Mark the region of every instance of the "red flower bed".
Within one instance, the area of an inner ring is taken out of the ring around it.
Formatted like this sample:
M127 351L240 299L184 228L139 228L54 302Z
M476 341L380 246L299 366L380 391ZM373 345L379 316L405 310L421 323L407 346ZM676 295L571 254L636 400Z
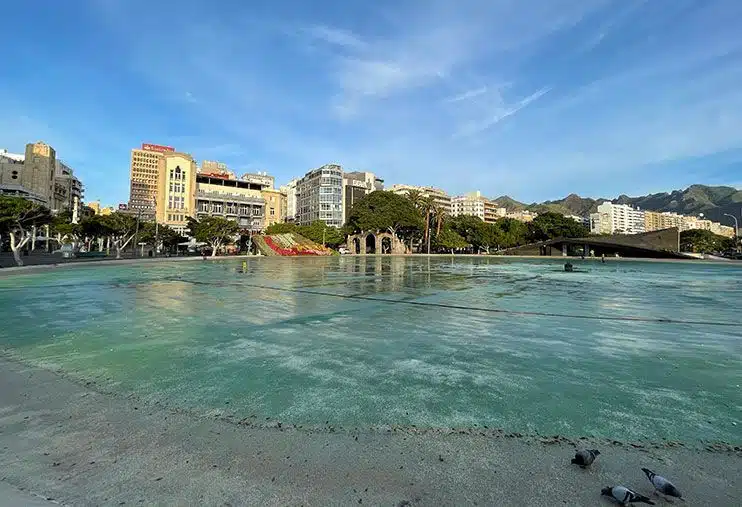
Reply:
M301 245L296 245L291 248L284 248L277 245L270 236L264 236L264 240L268 247L278 254L284 256L311 255L318 256L323 255L327 255L328 251L320 251Z

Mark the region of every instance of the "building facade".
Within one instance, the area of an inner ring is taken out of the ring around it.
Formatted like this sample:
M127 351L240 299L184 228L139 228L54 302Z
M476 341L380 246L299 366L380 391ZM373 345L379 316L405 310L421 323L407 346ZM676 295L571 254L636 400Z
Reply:
M645 212L631 207L632 206L605 202L598 206L597 213L591 214L590 219L591 232L597 234L636 234L646 232L645 219Z
M264 230L265 210L265 201L262 195L263 186L222 175L206 174L202 173L196 174L196 217L216 216L236 221L242 230L258 232Z
M286 204L284 221L289 222L295 222L297 214L297 189L298 179L292 179L287 184L280 187L280 192L286 196Z
M344 224L347 220L353 205L371 192L384 189L384 180L378 177L374 173L368 172L356 171L354 172L347 172L343 173L343 192L342 196L343 200L343 217L342 221Z
M310 171L297 182L297 211L296 222L300 225L309 225L315 221L320 220L333 227L339 227L343 225L343 172L341 166L337 164L328 164Z
M84 194L83 186L80 180L74 176L74 170L58 159L55 161L55 176L54 191L51 206L51 210L62 211L71 211L75 219L81 211Z
M182 235L187 235L187 218L196 216L196 184L197 166L190 154L174 152L166 152L160 157L158 165L158 183L156 195L156 223L167 225Z
M83 186L80 180L74 176L74 171L68 166L56 158L56 151L44 142L28 143L24 155L10 153L6 150L0 150L0 194L18 196L35 202L48 208L53 212L71 211L75 217L81 210L83 194Z
M480 191L476 191L451 198L451 215L455 217L464 215L475 216L484 221L489 217L492 222L491 218L493 214L491 209L488 217L485 211L485 206L488 199L482 196Z
M44 206L49 206L49 195L36 192L23 184L25 178L28 183L28 178L26 177L25 155L10 153L6 150L0 150L0 195L6 195L20 197Z
M141 148L133 149L131 153L130 174L130 196L128 206L128 213L140 214L143 219L154 220L156 213L156 205L159 199L158 192L160 184L160 166L166 154L176 153L173 147L143 143Z
M264 225L266 228L277 223L282 223L285 221L286 213L286 206L287 196L280 191L275 189L266 187L261 192L263 198L265 202L265 221Z
M274 189L275 179L272 175L270 175L266 172L260 172L256 173L246 173L242 175L241 180L260 185L265 189L271 190Z
M436 206L443 209L445 213L450 215L452 212L452 206L451 197L443 190L432 187L418 186L399 184L395 184L390 187L389 191L393 192L400 195L408 195L411 190L416 190L424 197L431 198Z

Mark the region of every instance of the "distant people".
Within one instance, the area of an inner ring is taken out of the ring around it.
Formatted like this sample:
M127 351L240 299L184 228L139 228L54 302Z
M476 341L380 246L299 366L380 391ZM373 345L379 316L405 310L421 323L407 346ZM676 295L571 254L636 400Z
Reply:
M605 254L602 254L601 257L601 262L604 263L606 262L605 258Z

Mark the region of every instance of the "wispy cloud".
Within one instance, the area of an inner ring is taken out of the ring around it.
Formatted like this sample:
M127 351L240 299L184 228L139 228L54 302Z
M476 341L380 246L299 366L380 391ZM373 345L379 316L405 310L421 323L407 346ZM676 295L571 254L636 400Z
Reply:
M485 86L474 89L468 90L464 92L454 96L444 99L444 102L453 103L467 100L472 99L481 95L487 92L488 88Z
M742 3L729 0L700 2L584 0L468 0L458 3L447 0L384 0L331 7L321 1L307 8L279 0L259 9L235 1L226 8L204 1L107 1L53 7L61 26L72 27L64 45L47 41L23 25L21 16L5 20L20 27L10 44L8 65L19 68L16 80L0 84L0 103L20 106L0 113L6 139L20 140L12 125L20 125L29 138L48 137L81 159L89 158L120 178L120 192L125 194L129 149L142 141L171 143L199 158L221 159L236 168L258 166L275 174L279 182L331 160L380 173L389 182L431 183L457 193L478 188L489 195L511 193L524 200L554 198L571 191L609 195L651 188L676 187L711 174L709 167L721 167L713 174L714 182L725 182L719 153L742 149L742 39L738 35ZM30 47L48 62L43 71L25 72L20 53ZM35 119L38 127L17 120L23 113ZM35 106L41 90L49 107ZM167 16L169 31L162 30L161 19ZM106 146L104 162L96 145ZM92 63L74 67L80 59Z
M348 48L361 49L366 47L366 44L357 36L350 31L339 28L334 28L323 25L315 25L305 30L312 37L329 44Z
M549 92L550 88L546 87L539 90L511 104L506 104L498 93L496 103L493 107L485 108L483 119L466 121L453 135L455 137L463 137L476 135L494 126L509 117L514 115Z

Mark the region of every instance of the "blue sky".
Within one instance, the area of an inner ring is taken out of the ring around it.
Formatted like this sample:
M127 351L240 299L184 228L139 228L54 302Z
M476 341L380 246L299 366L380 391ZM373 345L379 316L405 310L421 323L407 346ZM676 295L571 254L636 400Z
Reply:
M527 202L560 198L572 192L595 197L671 190L695 183L742 185L742 2L735 0L383 0L372 2L323 0L207 1L72 0L63 2L11 2L3 6L4 37L0 73L0 147L21 152L26 141L45 140L79 173L85 183L87 198L114 204L128 200L129 150L143 142L170 144L198 159L221 160L237 171L266 170L282 183L324 163L338 162L348 169L373 171L391 183L432 184L455 194L478 189L490 197L506 194Z

